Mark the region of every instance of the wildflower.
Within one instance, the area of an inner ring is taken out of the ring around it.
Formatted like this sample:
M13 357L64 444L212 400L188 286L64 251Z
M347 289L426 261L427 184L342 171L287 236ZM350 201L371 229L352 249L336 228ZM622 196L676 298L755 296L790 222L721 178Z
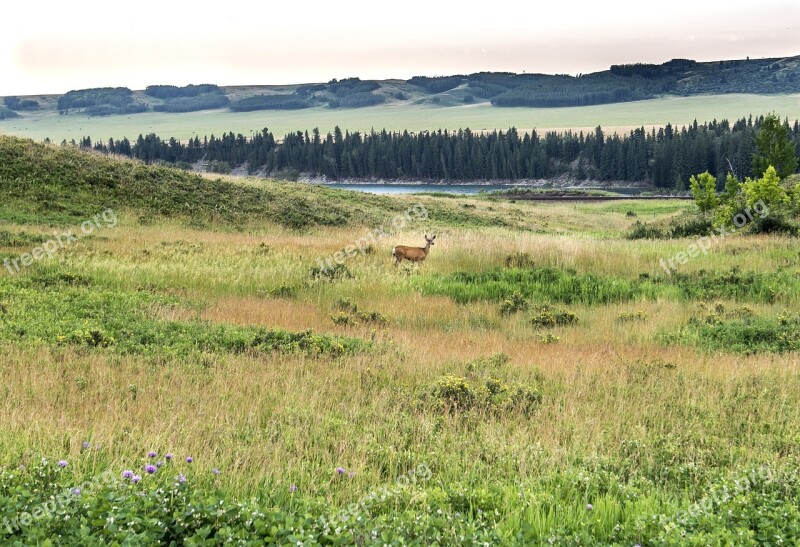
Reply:
M184 483L186 482L186 478L181 472L178 477L178 482L180 483Z
M74 496L80 496L81 492L82 491L78 488L74 488L72 492Z
M85 450L89 448L90 446L90 445L89 441L83 441L82 444L82 448Z
M298 489L298 487L294 484L293 484L289 486L289 492L293 493L297 491Z
M212 468L212 473L215 475L219 475L220 473L220 471L218 469L214 468Z
M356 475L356 473L352 471L348 473L348 475L351 479L352 478Z
M191 463L193 462L193 458L190 456L185 458L187 463Z
M341 467L337 467L336 470L337 474L339 474L341 475L346 473L346 471L345 469Z
M59 460L57 463L57 464L60 468L64 468L67 467L68 463L66 460Z
M593 506L590 502L590 504L587 504L587 509L588 511L592 511L593 510Z
M134 474L133 473L131 470L124 470L122 474L123 478L127 479L131 479L132 478Z
M154 451L149 451L147 454L147 456L151 458L155 458L157 455L158 454Z
M169 453L167 453L166 455L165 453L165 458L167 461L171 461L173 458L173 454Z
M165 464L164 463L163 461L159 461L156 463L156 467L160 468L161 467Z
M134 484L135 484L141 481L142 477L139 475L134 475L131 479Z
M151 465L147 465L145 468L145 470L148 474L152 474L156 472L157 468L155 466Z

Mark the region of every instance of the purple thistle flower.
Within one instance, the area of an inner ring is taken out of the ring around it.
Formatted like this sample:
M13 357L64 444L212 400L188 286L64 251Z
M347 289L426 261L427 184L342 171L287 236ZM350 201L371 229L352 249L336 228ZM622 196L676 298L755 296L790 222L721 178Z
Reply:
M173 455L171 453L167 453L166 455L165 453L165 458L167 461L171 461L173 459Z
M587 510L591 511L593 510L593 506L590 502L590 504L587 504Z
M352 478L356 475L356 473L352 471L348 473L348 475L351 479Z
M147 465L145 468L145 470L148 474L152 474L156 472L157 468L155 466L151 465Z
M89 441L83 441L82 446L83 449L85 450L89 448L90 446L90 445Z
M293 484L289 486L289 492L292 493L296 492L298 489L298 487L294 484Z
M181 472L178 477L178 482L180 483L184 483L186 482L186 478Z
M193 462L193 458L190 456L185 458L187 463L191 463Z
M60 468L64 468L67 467L68 463L66 460L59 460L57 463L57 464Z
M159 461L156 463L156 467L160 468L161 467L165 464L164 463L163 461Z
M148 457L153 458L157 457L157 453L154 451L149 451L147 454Z
M346 473L346 471L345 469L341 467L337 467L336 469L336 473L341 475Z
M142 479L143 478L139 475L134 475L131 479L134 484L139 483Z
M218 469L214 468L212 468L212 473L215 475L219 475L220 473L220 471Z
M131 479L134 475L132 471L130 470L124 470L122 474L123 478L127 479Z
M74 488L72 492L75 496L80 496L81 492L82 491L78 488Z

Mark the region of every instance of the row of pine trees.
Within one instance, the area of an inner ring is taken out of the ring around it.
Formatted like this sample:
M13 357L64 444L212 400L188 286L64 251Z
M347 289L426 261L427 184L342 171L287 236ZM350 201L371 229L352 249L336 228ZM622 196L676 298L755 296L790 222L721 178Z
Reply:
M570 132L521 133L512 128L507 131L475 132L469 130L418 132L343 132L338 128L324 136L317 130L287 134L279 142L268 129L247 137L230 133L181 142L173 138L165 140L154 134L140 137L133 143L126 139L92 143L88 137L81 140L81 147L137 158L150 163L164 162L186 166L202 160L233 168L246 165L249 171L271 174L289 170L332 179L371 179L437 181L512 181L566 177L582 180L645 182L660 188L684 189L691 174L708 171L721 181L731 171L741 178L754 175L752 164L756 133L764 118L748 117L731 124L726 120L677 128L669 125L659 129L636 129L625 135L607 134L599 127L589 134ZM783 126L790 140L800 150L800 126L783 121Z

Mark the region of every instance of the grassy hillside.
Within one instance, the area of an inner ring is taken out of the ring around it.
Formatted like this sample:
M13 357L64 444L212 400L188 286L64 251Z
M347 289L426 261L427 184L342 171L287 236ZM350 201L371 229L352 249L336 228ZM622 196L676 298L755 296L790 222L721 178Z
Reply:
M44 544L55 538L68 545L130 544L489 545L791 545L800 533L800 352L800 259L796 237L730 234L668 275L658 261L685 251L696 239L629 240L626 235L638 220L660 221L691 205L671 202L546 203L497 201L484 197L381 198L271 182L202 178L174 171L3 136L0 140L0 260L25 256L54 237L52 223L73 230L108 206L116 209L118 222L15 271L0 271L0 544ZM381 225L386 225L419 199L429 214L397 228L326 276L319 263ZM392 266L389 252L398 243L415 245L430 228L439 235L424 264ZM297 212L317 219L300 229L282 222L278 206L308 200Z
M257 179L242 180L232 177L206 177L175 169L82 151L70 146L64 147L48 145L14 137L0 136L0 192L4 198L0 206L0 220L14 223L63 225L79 222L108 208L131 211L144 223L167 219L194 226L213 226L244 231L265 222L296 230L325 226L374 228L392 221L391 211L400 214L417 202L425 203L439 225L530 227L531 220L521 216L519 210L504 200L481 200L481 206L463 206L471 198L434 200L428 197L396 196L392 197L337 190L322 186Z

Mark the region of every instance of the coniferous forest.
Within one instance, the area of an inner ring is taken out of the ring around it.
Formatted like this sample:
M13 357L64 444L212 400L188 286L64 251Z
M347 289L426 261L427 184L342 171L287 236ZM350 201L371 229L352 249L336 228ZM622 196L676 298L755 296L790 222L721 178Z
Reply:
M753 176L752 159L756 134L764 117L748 117L730 123L725 120L676 128L670 125L657 129L638 128L626 135L606 135L600 127L587 134L569 132L519 133L516 129L479 133L468 130L418 132L343 132L338 128L324 136L317 130L287 134L280 141L267 129L249 137L231 132L220 136L196 137L186 142L162 138L154 134L139 137L133 143L126 139L93 143L87 136L78 143L80 147L137 158L149 163L163 162L187 167L199 161L206 162L220 172L243 166L251 173L272 174L290 171L336 180L363 179L442 181L512 181L538 179L571 178L577 180L619 181L647 183L659 188L685 189L689 176L708 170L721 181L731 170L739 177ZM800 124L784 121L783 125L793 143L800 149Z

